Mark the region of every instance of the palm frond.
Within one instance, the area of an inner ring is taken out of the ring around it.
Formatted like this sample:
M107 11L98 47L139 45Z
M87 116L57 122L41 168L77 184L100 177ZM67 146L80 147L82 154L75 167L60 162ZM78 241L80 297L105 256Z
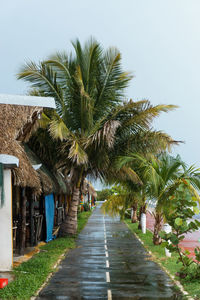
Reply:
M124 166L122 167L121 168L119 172L121 172L125 178L124 178L125 180L128 179L135 183L136 184L142 185L143 183L136 172L131 168L129 167Z
M41 116L41 119L39 121L40 127L45 128L47 128L50 123L51 119L43 112Z
M62 141L65 140L70 139L68 138L72 135L70 131L67 127L66 125L61 118L57 118L50 121L49 126L49 131L51 135L54 139L58 139Z
M107 144L108 148L112 148L115 142L115 137L116 131L120 126L120 122L116 120L111 120L106 122L105 122L101 129L100 129L97 131L92 135L91 135L87 138L85 146L87 147L92 145L92 144L97 148Z
M25 64L21 69L17 76L18 79L22 79L31 83L32 88L36 88L44 94L44 95L54 97L57 101L57 108L60 109L60 105L62 108L64 104L63 98L63 94L62 89L59 85L56 80L56 74L50 66L43 63L41 63L38 65L31 61Z
M77 164L78 165L86 165L88 162L88 158L87 154L81 147L77 141L73 141L73 142L69 150L68 158L72 160L72 162Z
M113 217L117 216L125 210L125 199L123 195L112 195L110 196L109 196L106 202L104 202L101 208L102 211L105 215L106 213Z

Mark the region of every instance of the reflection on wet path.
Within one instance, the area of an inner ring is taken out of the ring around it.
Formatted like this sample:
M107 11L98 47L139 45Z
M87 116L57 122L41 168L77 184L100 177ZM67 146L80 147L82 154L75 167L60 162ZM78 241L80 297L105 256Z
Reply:
M172 282L166 274L162 271L158 265L151 260L143 247L127 228L125 224L121 223L118 218L113 219L107 216L102 215L99 207L97 207L88 222L86 226L79 236L77 242L77 248L72 250L60 265L59 270L52 278L47 286L40 292L40 296L36 299L56 299L61 300L70 299L89 299L93 300L100 299L154 299L158 300L165 299L178 299L174 293Z

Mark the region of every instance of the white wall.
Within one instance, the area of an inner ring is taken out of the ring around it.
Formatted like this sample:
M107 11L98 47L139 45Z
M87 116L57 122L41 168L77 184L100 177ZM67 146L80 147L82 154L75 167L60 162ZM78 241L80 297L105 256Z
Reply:
M5 198L4 205L0 210L0 271L7 271L11 270L12 266L13 257L12 236L12 194L11 183L12 185L11 178L11 170L9 169L5 169L4 172L4 192Z

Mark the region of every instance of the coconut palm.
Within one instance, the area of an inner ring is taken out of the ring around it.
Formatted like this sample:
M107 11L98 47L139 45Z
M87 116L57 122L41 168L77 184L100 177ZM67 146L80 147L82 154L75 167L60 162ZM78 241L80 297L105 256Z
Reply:
M49 130L52 137L61 141L62 158L59 166L64 169L68 168L70 162L70 171L68 175L71 179L73 193L68 215L64 223L61 227L61 235L70 234L75 234L77 229L77 209L81 184L87 175L104 179L110 173L113 159L115 156L126 152L128 148L133 149L141 148L148 151L152 149L165 149L174 142L169 136L161 132L151 131L151 121L162 112L167 112L175 107L168 105L153 106L146 100L135 102L131 100L123 102L125 89L132 78L131 74L123 71L121 65L121 56L118 50L113 47L104 52L99 43L91 39L83 48L78 40L73 43L75 54L57 53L49 59L38 64L31 62L23 66L17 77L31 83L32 89L31 93L36 95L51 96L55 98L57 110L45 119L49 122Z
M146 180L147 191L147 195L152 199L156 200L156 205L154 215L155 221L154 228L153 241L155 245L161 244L161 239L159 235L159 231L161 230L164 211L170 209L170 203L169 199L174 193L178 187L183 181L186 182L188 181L188 189L199 198L197 194L196 189L200 189L200 174L199 169L195 169L193 166L189 168L184 163L179 156L174 158L166 153L163 153L157 157L155 156L146 156L146 157L136 154L131 155L128 157L124 158L124 162L132 162L137 161L137 164L141 170L141 172Z

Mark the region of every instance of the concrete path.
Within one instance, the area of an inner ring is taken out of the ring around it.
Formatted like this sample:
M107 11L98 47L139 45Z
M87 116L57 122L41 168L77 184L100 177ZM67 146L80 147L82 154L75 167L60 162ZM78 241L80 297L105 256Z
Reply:
M101 299L182 299L176 297L171 280L160 268L157 264L150 260L149 256L143 247L130 231L125 224L120 222L118 218L114 219L102 215L99 207L97 207L90 218L86 226L79 236L77 242L77 248L70 251L66 258L62 262L57 273L51 279L49 283L40 293L38 300L51 299L63 300L90 299L92 300Z

